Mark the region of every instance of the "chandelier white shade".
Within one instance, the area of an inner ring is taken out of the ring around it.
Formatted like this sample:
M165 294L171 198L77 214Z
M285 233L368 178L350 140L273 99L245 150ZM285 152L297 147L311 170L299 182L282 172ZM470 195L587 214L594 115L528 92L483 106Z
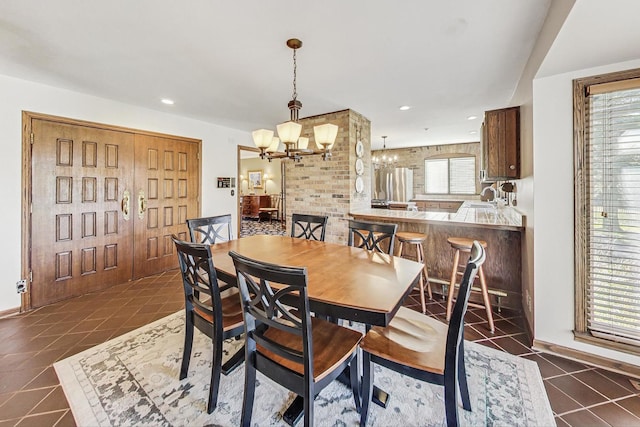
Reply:
M276 126L278 135L281 141L285 144L295 144L298 140L300 136L302 129L302 125L293 121L287 122Z
M274 132L271 130L264 129L260 129L252 132L254 143L258 148L262 149L266 149L271 145L273 137Z
M316 145L321 149L326 149L330 150L335 142L339 128L337 125L331 124L324 124L320 125L314 126L314 133Z

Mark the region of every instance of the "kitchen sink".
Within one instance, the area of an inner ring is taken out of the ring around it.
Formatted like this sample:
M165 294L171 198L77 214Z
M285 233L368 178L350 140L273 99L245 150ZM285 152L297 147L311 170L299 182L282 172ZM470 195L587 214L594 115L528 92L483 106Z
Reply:
M488 202L470 202L472 203L467 203L466 206L467 208L480 209L489 209L493 210L496 209L496 205L492 203Z

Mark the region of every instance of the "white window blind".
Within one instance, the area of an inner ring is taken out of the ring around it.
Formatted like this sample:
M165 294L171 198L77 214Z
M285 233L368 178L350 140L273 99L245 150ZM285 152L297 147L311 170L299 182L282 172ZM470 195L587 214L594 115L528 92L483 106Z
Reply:
M588 119L586 125L587 155L589 172L588 193L588 223L586 291L587 328L593 336L640 346L640 87L636 86L613 91L599 90L593 85L588 98Z
M432 159L425 160L425 192L428 194L476 194L476 182L475 157L450 157L452 158Z
M449 159L450 171L449 170L450 193L455 194L474 194L476 191L476 184L475 180L476 176L475 167L475 157L461 157Z
M425 192L428 194L448 194L448 159L434 159L432 160L425 160Z

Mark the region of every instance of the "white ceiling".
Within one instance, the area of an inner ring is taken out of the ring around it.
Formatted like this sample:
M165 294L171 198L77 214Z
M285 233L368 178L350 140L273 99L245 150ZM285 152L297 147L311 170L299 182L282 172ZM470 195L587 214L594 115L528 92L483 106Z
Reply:
M547 54L537 73L536 77L540 78L572 71L586 69L602 65L627 61L640 58L640 26L637 21L640 16L640 0L615 0L611 1L593 0L577 0L571 10Z
M1 0L0 5L0 73L248 131L262 127L271 127L288 119L287 103L292 93L292 51L285 46L287 38L298 37L305 44L298 52L298 98L303 104L301 118L351 107L371 120L373 147L382 148L382 135L388 135L387 148L476 141L483 111L508 106L546 15L551 0L406 0L398 3L385 0L331 0L315 1L253 0L233 1L211 0L113 0L105 1L59 0ZM164 97L175 99L175 106L165 106L159 102ZM413 107L408 111L398 110L404 104ZM471 115L479 116L475 121L466 120Z

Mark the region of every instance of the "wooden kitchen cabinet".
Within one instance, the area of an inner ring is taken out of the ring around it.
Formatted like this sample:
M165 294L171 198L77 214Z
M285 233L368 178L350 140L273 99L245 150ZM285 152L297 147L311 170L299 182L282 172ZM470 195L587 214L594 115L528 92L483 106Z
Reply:
M455 212L459 209L462 204L462 201L422 200L411 200L416 203L416 205L419 211L426 211L451 212Z
M263 207L271 207L271 195L244 195L242 198L242 218L250 218L259 219L259 209Z
M520 179L520 125L519 106L496 110L486 111L482 131L482 167L485 181Z

